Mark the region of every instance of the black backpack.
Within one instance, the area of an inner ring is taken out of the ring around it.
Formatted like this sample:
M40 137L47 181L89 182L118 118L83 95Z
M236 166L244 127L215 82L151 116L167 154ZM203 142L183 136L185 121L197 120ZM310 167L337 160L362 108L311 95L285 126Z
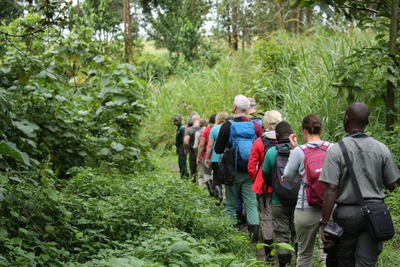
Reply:
M273 171L271 175L271 184L274 192L278 197L282 205L287 206L295 206L297 202L298 196L299 191L301 183L301 178L299 173L294 180L290 181L286 180L283 176L283 172L288 160L290 153L291 146L289 142L285 143L279 143L275 145L278 151L277 152L275 163Z
M271 141L268 137L262 136L260 137L263 143L264 147L264 152L265 154L268 150L270 148L276 145L276 141L275 143L273 142L271 142Z

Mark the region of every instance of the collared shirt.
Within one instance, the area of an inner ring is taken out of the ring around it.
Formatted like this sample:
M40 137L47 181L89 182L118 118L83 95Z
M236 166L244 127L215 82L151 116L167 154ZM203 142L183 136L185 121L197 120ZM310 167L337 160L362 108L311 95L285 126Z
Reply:
M348 134L344 136L343 141L347 149L362 195L364 199L373 199L384 198L383 185L391 184L397 181L400 177L399 171L387 146L364 133L358 133L351 135ZM319 180L328 184L338 185L338 194L336 204L358 204L358 198L353 187L350 176L349 176L342 152L339 145L331 146L327 154L325 161Z

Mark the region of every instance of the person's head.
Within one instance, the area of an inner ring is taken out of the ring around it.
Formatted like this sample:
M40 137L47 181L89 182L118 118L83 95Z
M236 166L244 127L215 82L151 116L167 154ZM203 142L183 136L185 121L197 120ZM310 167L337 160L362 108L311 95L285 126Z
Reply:
M208 123L206 119L202 118L201 118L199 122L199 126L202 127L206 127Z
M246 113L249 108L250 103L248 99L243 95L237 95L234 99L233 107L232 112L235 114Z
M368 106L363 103L359 102L354 102L348 106L345 112L344 118L343 121L344 128L346 132L354 132L359 131L364 132L366 126L368 125L369 121L369 116L370 112Z
M291 126L288 122L284 121L280 121L276 126L275 130L277 139L279 142L285 139L288 139L291 133L292 134L293 132Z
M247 111L247 114L251 114L256 112L257 110L256 102L254 98L248 98L250 106L249 104L249 107Z
M281 113L275 110L271 110L266 112L265 113L263 119L263 123L265 131L274 131L278 123L282 121L282 117Z
M181 124L182 120L182 119L180 115L176 115L174 118L174 125L179 126Z
M193 115L192 118L192 125L199 125L200 120L200 116L198 115Z
M225 122L227 117L228 117L228 113L223 111L224 112L219 112L216 116L216 122L217 126L219 124L221 124Z
M209 123L213 125L215 124L216 120L216 114L212 114L209 118Z
M303 118L302 123L302 129L303 135L306 134L304 131L308 131L306 132L310 135L321 135L322 133L322 122L320 118L315 114L309 114Z
M199 114L195 111L192 111L190 114L188 121L188 127L191 127L193 125L192 118L194 115L198 115Z

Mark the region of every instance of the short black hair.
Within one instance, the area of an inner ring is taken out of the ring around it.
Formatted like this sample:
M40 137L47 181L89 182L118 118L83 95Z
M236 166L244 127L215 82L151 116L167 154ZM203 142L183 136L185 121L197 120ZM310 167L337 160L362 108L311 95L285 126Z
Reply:
M212 114L209 118L209 122L212 124L215 124L216 120L216 114Z
M291 125L287 122L286 121L282 121L278 123L275 129L276 134L277 134L282 138L287 137L292 133L293 133Z

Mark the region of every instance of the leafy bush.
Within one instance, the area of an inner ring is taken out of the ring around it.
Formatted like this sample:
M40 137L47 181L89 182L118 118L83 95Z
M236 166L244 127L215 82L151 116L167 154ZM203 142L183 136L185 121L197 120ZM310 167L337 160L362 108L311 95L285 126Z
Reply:
M0 88L1 95L0 104L6 108L0 111L1 125L4 140L12 142L22 151L28 152L31 159L37 164L46 164L60 177L68 177L67 172L72 168L88 166L96 167L103 166L120 166L122 171L130 171L135 164L147 164L146 159L147 144L137 138L141 130L141 124L147 113L146 109L153 105L148 99L149 93L144 82L137 79L134 75L134 66L110 61L107 56L99 55L90 43L92 38L90 29L75 28L60 44L53 46L41 55L42 68L38 67L30 61L27 62L35 66L31 68L29 64L21 73L14 70L15 66L24 65L27 60L13 47L9 47L9 52L3 60L4 67L0 71L7 89Z
M171 175L170 171L156 169L151 176L147 173L137 173L123 176L111 170L101 173L93 169L86 169L69 180L58 180L48 172L44 172L39 180L32 174L30 179L17 176L2 177L0 189L4 197L0 203L0 252L3 256L0 260L0 265L13 266L26 266L34 264L41 266L64 266L68 263L72 265L80 263L102 261L107 255L108 259L119 257L125 258L130 255L148 262L157 262L168 266L179 259L168 256L170 252L168 247L177 242L187 247L189 251L176 251L176 257L184 256L184 262L196 264L188 253L201 254L205 262L209 259L211 263L217 264L231 260L247 243L246 238L231 226L231 221L222 214L214 199L208 197L206 193L193 186L191 182L180 179L178 175ZM225 254L215 258L216 253ZM162 245L158 252L157 244Z
M168 60L165 56L161 55L155 55L148 53L144 53L135 61L135 73L137 77L146 81L150 83L153 82L159 82L163 83L167 77L171 74L172 70L171 66Z

